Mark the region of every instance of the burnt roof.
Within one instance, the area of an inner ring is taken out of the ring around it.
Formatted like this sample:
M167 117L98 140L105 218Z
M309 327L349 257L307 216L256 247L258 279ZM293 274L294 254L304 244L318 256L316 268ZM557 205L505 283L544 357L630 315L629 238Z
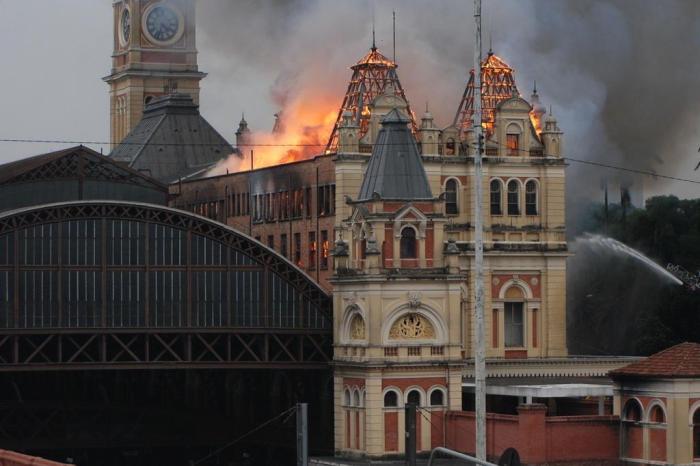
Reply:
M700 378L700 343L685 342L674 346L636 362L610 372L611 378Z
M235 152L234 148L200 115L198 107L188 94L173 94L155 99L146 106L142 119L110 155L114 160L127 163L133 168L148 171L152 177L166 183L185 178L213 166L217 162Z
M370 200L376 197L389 200L422 200L433 199L431 191L418 149L408 124L411 120L401 113L398 109L394 107L382 120L382 125L374 145L372 153L361 187L358 200L363 201Z
M29 157L0 165L0 184L6 184L45 180L51 180L80 177L93 180L130 182L160 190L167 191L167 186L148 176L123 164L117 162L87 147L80 145L65 149Z

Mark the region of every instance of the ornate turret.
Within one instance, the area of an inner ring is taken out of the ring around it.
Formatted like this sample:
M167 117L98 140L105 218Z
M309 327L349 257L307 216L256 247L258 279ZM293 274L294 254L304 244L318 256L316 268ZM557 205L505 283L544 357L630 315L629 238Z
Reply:
M534 83L533 92L530 97L530 103L532 107L531 115L531 119L537 133L540 134L542 130L542 117L546 114L546 110L545 106L541 103L540 98L537 92L536 81Z
M252 144L251 131L248 127L248 124L243 114L238 127L238 128L235 134L236 138L236 145L239 151L242 146L246 146Z
M429 111L426 103L426 110L421 119L420 133L421 151L422 155L438 155L439 151L439 140L440 130L435 127L433 116Z
M558 126L556 118L553 115L550 108L550 112L544 121L544 127L540 135L544 146L544 155L549 156L561 157L562 151L563 133Z
M343 112L350 112L355 123L359 128L359 138L363 137L368 131L371 114L370 105L376 98L390 91L395 95L406 101L405 94L396 72L398 65L380 53L374 44L369 52L352 67L353 73L343 101L339 110L337 119L327 145L326 151L337 151L339 140L338 130L343 121ZM417 127L409 107L408 109L412 130L416 131Z
M481 70L482 110L482 121L488 137L492 134L495 120L495 111L499 103L519 95L514 76L514 70L499 57L489 51L488 55L482 62ZM454 125L463 131L472 126L474 107L474 70L470 70L470 77L455 117Z

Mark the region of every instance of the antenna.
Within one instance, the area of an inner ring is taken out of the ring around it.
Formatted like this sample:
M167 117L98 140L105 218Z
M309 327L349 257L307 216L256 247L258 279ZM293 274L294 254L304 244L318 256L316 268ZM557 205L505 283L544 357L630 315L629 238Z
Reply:
M375 7L373 2L372 7L372 49L374 52L377 48L376 46L375 31Z
M392 11L393 25L393 60L395 64L396 62L396 15L395 10Z

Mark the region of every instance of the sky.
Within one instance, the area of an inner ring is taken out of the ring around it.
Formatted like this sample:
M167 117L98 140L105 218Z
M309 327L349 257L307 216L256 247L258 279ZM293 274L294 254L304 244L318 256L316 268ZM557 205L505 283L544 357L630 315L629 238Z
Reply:
M534 79L544 105L551 106L565 135L565 156L699 180L694 168L700 160L700 121L698 83L700 72L700 1L691 0L484 0L483 21L485 52L490 41L495 52L515 68L520 93L528 99ZM440 127L451 124L472 62L473 38L471 0L198 0L197 30L200 69L210 74L202 82L201 113L231 142L243 111L252 130L270 131L274 114L291 101L302 99L306 105L330 101L339 106L350 75L349 67L368 51L373 16L379 48L391 57L391 12L396 10L398 74L415 111L420 114L427 102ZM112 45L112 0L0 0L0 45L4 73L0 73L0 139L60 140L102 142L109 140L108 86L100 79L110 73ZM645 196L669 192L682 197L700 197L700 185L631 175L624 172L588 167L572 162L568 170L569 200L578 196L600 200L602 179L608 179L612 186L628 185ZM0 143L0 163L65 147L57 143ZM108 151L107 145L87 144L98 150Z

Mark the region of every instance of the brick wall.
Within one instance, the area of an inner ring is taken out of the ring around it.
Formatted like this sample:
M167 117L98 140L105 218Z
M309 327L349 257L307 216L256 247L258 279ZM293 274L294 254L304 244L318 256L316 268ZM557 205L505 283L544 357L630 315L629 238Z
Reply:
M517 415L487 414L487 453L490 459L498 459L506 448L512 447L518 450L522 463L535 464L573 463L617 464L619 460L619 419L615 416L562 416L546 417L546 406L536 404L520 406ZM446 447L473 454L475 450L474 412L453 412L446 413Z

